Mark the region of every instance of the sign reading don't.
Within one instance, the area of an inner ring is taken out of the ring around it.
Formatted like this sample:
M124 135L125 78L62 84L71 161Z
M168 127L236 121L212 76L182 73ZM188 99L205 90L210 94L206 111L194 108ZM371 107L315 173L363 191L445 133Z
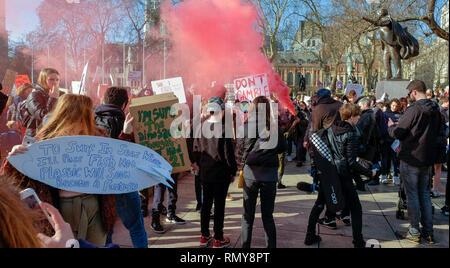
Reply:
M152 150L139 145L109 138L86 136L72 136L52 139L33 144L28 149L26 153L9 157L8 161L22 173L31 178L61 190L89 194L121 194L133 192L149 188L155 185L162 183L170 187L168 181L174 182L171 178L172 167L166 160Z

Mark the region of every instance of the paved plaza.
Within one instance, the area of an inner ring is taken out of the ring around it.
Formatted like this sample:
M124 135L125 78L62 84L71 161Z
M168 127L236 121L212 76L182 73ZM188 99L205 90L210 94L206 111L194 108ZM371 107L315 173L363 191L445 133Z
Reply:
M398 198L398 187L391 185L369 186L369 192L360 192L359 196L363 207L363 232L365 240L374 239L379 241L382 248L411 248L416 247L449 248L449 218L442 215L439 210L444 204L444 197L432 200L436 210L434 217L436 245L431 246L423 244L418 246L407 241L396 239L395 230L403 231L409 226L408 222L396 219L396 210ZM282 190L278 190L274 216L277 227L278 248L308 248L303 242L305 238L309 214L318 194L309 194L298 191L296 186L299 181L312 182L312 178L307 174L308 164L301 168L297 168L294 162L288 162L284 182L289 188ZM162 223L167 230L166 234L156 234L150 229L151 217L145 218L146 227L149 237L149 248L198 248L200 237L200 214L194 210L196 206L193 175L188 175L179 180L179 197L177 215L188 221L186 225L165 224L165 217L162 217ZM242 200L242 190L237 188L237 180L230 188L230 194L234 197L234 201L227 201L225 221L225 235L231 238L233 248L240 248ZM323 241L311 247L330 248L352 248L352 229L338 222L338 230L331 230L321 227L320 232ZM252 247L257 248L265 248L264 234L260 211L258 204L253 236ZM124 248L132 247L128 232L119 220L116 225L113 241ZM443 171L442 190L445 188L447 173ZM211 221L211 231L213 227L213 221Z

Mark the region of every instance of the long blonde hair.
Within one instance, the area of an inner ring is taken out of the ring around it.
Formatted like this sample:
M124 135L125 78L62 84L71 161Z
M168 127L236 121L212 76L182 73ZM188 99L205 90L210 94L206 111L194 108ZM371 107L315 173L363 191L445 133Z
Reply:
M41 71L38 78L38 84L43 88L48 91L49 90L47 82L48 77L52 74L57 74L58 76L60 75L58 71L56 69L50 68L46 68L42 70Z
M76 136L80 135L99 136L103 136L95 123L94 117L93 104L92 100L88 97L80 95L66 94L59 98L59 99L56 107L52 113L50 118L37 135L38 140L45 140L65 136Z

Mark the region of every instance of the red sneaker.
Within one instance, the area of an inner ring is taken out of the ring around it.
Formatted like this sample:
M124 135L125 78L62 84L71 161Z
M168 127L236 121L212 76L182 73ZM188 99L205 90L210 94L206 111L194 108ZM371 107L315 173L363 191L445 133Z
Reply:
M229 248L231 243L230 240L230 238L223 238L225 239L221 241L215 240L214 243L213 248Z
M211 236L208 237L202 236L200 240L200 247L203 248L208 247L211 242L213 241L213 237Z

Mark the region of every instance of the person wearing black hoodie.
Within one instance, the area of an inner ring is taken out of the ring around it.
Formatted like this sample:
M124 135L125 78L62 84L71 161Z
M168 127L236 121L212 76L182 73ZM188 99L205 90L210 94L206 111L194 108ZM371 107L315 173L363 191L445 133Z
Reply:
M95 111L95 118L97 126L103 129L110 138L119 139L126 123L125 113L124 112L129 100L127 90L124 88L111 87L106 90L103 100L103 104L97 107ZM137 191L132 193L116 195L116 199L117 213L124 225L129 231L132 242L134 248L148 248L148 237L145 228L143 216L141 208L141 200ZM107 244L112 243L112 233L110 233L107 238Z
M410 105L397 124L389 119L389 133L392 138L400 140L400 148L398 156L400 160L400 178L404 185L408 202L408 217L410 222L410 226L405 234L400 236L415 243L420 243L423 238L427 244L434 244L432 205L430 193L431 189L431 180L432 168L439 156L438 152L445 148L447 144L445 132L445 126L443 123L438 104L426 98L426 86L424 82L419 80L414 80L407 87L409 97L416 102ZM422 223L423 227L422 232L419 223Z
M356 248L364 248L365 244L362 233L362 207L352 179L355 175L360 174L371 178L376 175L377 170L370 170L364 167L357 162L357 155L359 146L359 142L355 127L360 117L361 113L359 106L352 104L345 104L340 109L340 116L343 121L337 121L328 129L329 145L329 149L335 162L343 193L346 206L349 210L351 215L353 235L353 243ZM305 244L310 245L321 241L320 236L316 235L315 227L320 215L324 208L326 202L322 187L320 187L318 198L310 214Z

